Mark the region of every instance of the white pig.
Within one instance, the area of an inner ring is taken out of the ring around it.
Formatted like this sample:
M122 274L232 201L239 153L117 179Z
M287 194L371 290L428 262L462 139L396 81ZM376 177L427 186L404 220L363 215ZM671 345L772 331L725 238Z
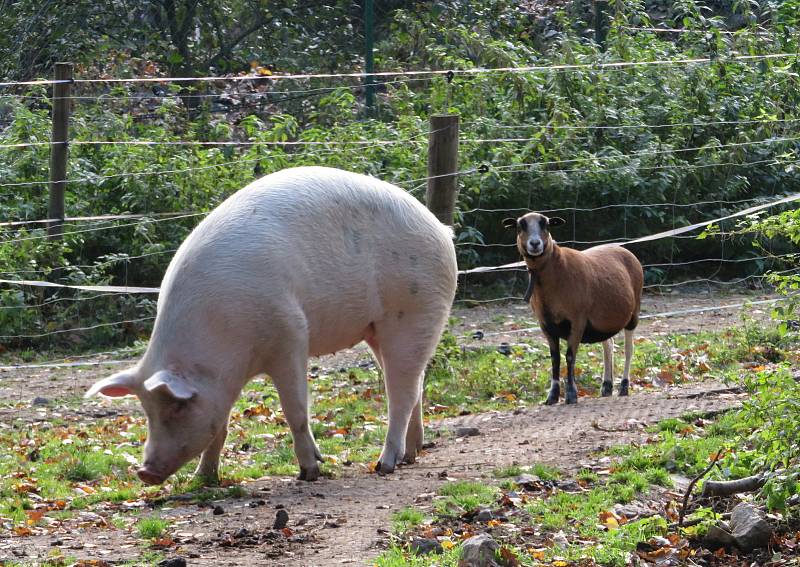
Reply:
M136 366L94 383L85 396L98 393L111 397L137 395L148 418L148 436L138 477L147 484L161 483L188 461L201 454L195 475L208 484L218 481L219 457L226 438L229 412L245 384L256 374L267 373L274 382L293 438L302 480L318 479L320 454L308 424L307 357L328 354L366 340L383 371L388 398L388 430L377 471L390 474L399 462L414 462L423 438L421 397L423 374L446 322L456 289L457 269L451 230L415 199L396 186L362 175L324 167L296 167L265 176L232 195L204 219L180 246L163 278L152 337L144 356Z

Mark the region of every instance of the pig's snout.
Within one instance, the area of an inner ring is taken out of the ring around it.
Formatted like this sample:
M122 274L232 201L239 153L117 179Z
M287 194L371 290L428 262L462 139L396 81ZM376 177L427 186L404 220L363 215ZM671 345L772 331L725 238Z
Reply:
M155 485L163 483L167 476L168 475L161 474L154 471L146 465L137 470L137 475L143 483L150 485Z

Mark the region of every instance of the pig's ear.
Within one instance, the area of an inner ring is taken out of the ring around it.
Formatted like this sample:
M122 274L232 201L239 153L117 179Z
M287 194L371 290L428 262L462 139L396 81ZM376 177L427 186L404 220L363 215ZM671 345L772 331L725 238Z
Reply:
M98 393L107 397L120 397L128 395L135 395L135 389L137 381L135 374L130 370L126 370L96 382L86 393L83 397L90 397Z
M189 400L197 394L197 390L183 377L166 370L161 370L153 375L144 382L145 389L150 392L161 390L177 400Z

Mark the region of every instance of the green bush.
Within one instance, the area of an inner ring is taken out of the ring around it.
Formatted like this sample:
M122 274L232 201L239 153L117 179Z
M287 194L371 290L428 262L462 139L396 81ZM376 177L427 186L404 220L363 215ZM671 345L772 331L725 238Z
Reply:
M733 61L735 55L795 52L796 2L765 3L754 16L742 2L710 17L695 1L678 3L670 9L671 24L693 31L678 37L626 29L651 22L640 1L615 2L604 47L594 42L586 3L573 3L569 9L538 20L508 0L472 0L468 2L436 2L424 10L401 1L387 5L380 24L388 31L376 45L378 69L453 69L541 66L525 73L481 73L386 80L375 112L365 113L358 93L342 80L275 81L272 90L288 89L281 99L265 89L252 106L232 85L170 86L164 96L140 99L151 92L136 83L113 87L77 86L72 117L72 141L143 140L192 143L169 145L71 145L66 208L70 216L132 213L151 216L145 219L69 224L63 246L19 239L41 234L41 228L0 230L0 271L9 279L45 279L63 282L157 285L172 254L200 218L236 190L260 175L294 165L330 165L379 176L423 197L428 115L452 111L461 114L460 170L456 238L460 266L489 265L518 258L501 227L500 219L525 209L608 208L567 214L570 225L555 236L562 242L630 238L723 215L746 206L740 201L800 190L794 164L800 145L796 135L800 94L797 58ZM45 334L57 330L151 317L153 302L122 297L73 302L86 296L63 291L48 295L22 287L0 294L6 336ZM0 219L45 219L49 147L0 148L0 181L22 184L0 190ZM0 97L0 145L49 140L50 110L45 87L31 87L26 98ZM145 322L103 327L89 333L24 337L4 342L20 347L129 342L149 331ZM707 255L708 241L663 239L635 248L642 261L683 260ZM129 60L109 47L107 38L86 56L104 56L102 67L85 60L79 74L139 75L144 60ZM348 54L302 49L296 58L277 57L291 68L327 69L331 63L354 68ZM595 66L606 62L677 60L712 57L710 63L634 66L618 69ZM153 57L176 68L197 64L206 46L197 45L191 58ZM717 33L726 10L747 23L731 35ZM748 239L740 238L725 247L731 257L752 257ZM648 283L676 277L678 269L648 269ZM735 265L737 272L753 273L777 265L772 261ZM215 92L243 102L226 111L214 99ZM167 220L155 215L177 211L200 215ZM328 9L338 19L350 9L338 2ZM204 143L231 140L249 143L242 146L212 146ZM334 39L326 30L313 28L308 35ZM284 141L316 142L298 146L268 145ZM242 53L230 53L226 65L248 57ZM554 64L580 66L556 72L546 68ZM619 209L616 204L666 204ZM188 104L190 94L204 95L199 104ZM301 41L303 33L291 33L290 43ZM73 303L90 308L60 309ZM510 138L523 141L477 142ZM397 143L371 145L379 139Z

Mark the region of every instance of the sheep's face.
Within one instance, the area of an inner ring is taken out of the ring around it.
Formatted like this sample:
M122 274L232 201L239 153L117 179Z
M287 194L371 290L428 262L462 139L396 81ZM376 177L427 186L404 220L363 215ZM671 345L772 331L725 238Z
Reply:
M550 227L557 226L565 223L564 220L558 217L549 218L539 213L528 213L516 219L506 219L503 226L510 227L516 227L517 233L517 245L520 252L525 258L535 258L544 254L553 242L549 232Z

